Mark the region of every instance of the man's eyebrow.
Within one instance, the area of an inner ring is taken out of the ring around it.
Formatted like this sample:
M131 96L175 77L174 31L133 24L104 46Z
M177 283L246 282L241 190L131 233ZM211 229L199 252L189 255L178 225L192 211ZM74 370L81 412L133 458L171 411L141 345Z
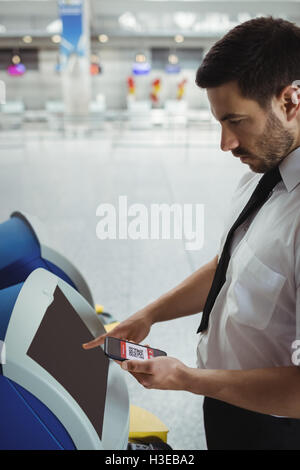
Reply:
M247 116L243 114L233 113L228 113L224 115L220 120L222 122L227 121L225 120L231 119L243 117Z

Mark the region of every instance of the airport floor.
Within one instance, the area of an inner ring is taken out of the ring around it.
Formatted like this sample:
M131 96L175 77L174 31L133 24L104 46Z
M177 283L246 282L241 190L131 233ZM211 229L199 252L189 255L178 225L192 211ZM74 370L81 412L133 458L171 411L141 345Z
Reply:
M119 128L110 123L97 132L75 137L32 126L24 130L0 131L0 223L8 218L12 211L21 210L37 216L45 226L52 244L80 269L90 286L95 302L99 303L117 319L121 321L176 285L216 254L226 212L229 208L231 196L241 176L248 169L236 158L219 150L219 127L197 125L187 128L137 130L127 127ZM167 240L99 240L96 235L96 228L99 218L96 214L97 207L104 203L114 204L117 211L119 195L127 196L128 205L139 203L149 208L152 203L204 204L204 245L199 251L188 251L184 240L173 239ZM159 417L169 429L168 442L175 449L206 449L202 410L203 397L182 391L146 390L126 372L122 371L127 380L131 403L145 408ZM196 364L197 330L200 318L199 314L154 325L146 342L165 351L193 368Z

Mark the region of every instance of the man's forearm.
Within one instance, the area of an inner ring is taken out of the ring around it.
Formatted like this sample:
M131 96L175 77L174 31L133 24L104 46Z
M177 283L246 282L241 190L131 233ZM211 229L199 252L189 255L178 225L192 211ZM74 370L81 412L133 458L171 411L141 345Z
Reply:
M187 368L186 376L182 379L185 384L184 389L193 393L199 394L223 401L239 407L266 414L291 417L300 419L300 368L293 366L289 367L280 367L244 370L211 370Z
M145 309L147 313L151 318L152 323L160 322L194 314L202 311L213 280L217 264L217 256L214 259L192 274L176 287L171 290L146 307Z

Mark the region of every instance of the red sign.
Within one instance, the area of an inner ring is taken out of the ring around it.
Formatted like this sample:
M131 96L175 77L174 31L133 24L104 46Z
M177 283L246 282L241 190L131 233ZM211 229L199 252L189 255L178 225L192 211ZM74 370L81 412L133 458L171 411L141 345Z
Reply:
M147 348L148 355L148 359L152 359L154 356L153 350L149 348Z
M122 341L121 342L121 357L125 359L127 358L126 353L126 342Z

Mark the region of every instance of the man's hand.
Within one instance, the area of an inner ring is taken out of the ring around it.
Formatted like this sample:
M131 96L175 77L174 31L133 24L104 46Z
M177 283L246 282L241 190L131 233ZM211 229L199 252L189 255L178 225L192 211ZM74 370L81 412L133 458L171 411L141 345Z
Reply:
M149 389L174 390L185 390L187 377L189 368L175 358L163 356L144 361L134 360L123 361L121 364L122 369L127 370L135 377L140 384Z
M147 310L143 309L122 322L113 329L108 333L104 334L93 340L88 343L83 344L83 349L91 349L95 347L100 346L104 343L106 336L112 336L121 339L130 341L136 343L140 343L149 333L152 323L151 317L147 315Z

